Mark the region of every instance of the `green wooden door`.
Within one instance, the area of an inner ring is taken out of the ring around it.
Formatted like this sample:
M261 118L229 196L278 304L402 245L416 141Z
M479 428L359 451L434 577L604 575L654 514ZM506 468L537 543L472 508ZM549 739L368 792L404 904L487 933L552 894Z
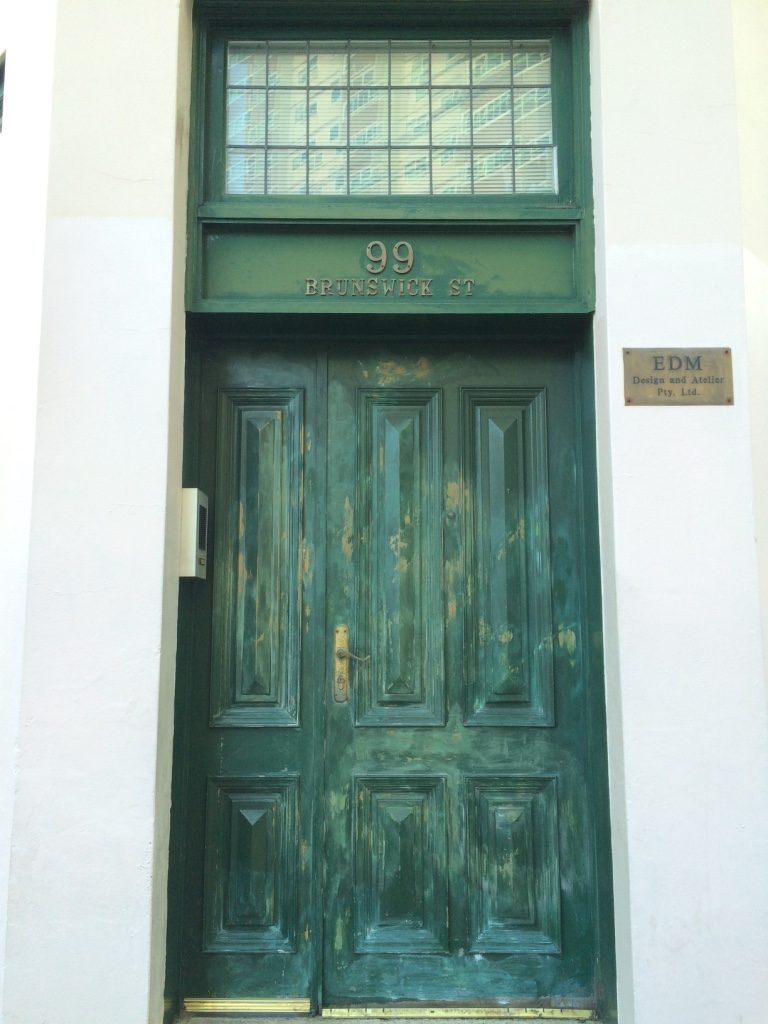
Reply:
M475 337L462 343L296 347L281 352L218 346L202 364L201 480L214 494L214 577L209 598L199 601L199 633L212 620L210 652L201 638L200 657L213 671L200 670L190 749L191 815L205 841L190 861L205 881L188 914L184 994L238 998L310 998L313 1006L385 1005L394 1001L584 1005L594 998L596 949L595 880L583 623L583 556L573 356L566 348L484 345ZM343 625L349 634L349 696L339 693L336 630Z
M326 471L318 441L324 409L325 362L308 349L299 354L263 349L256 356L241 348L220 344L200 359L199 407L189 417L199 434L198 480L209 496L212 545L207 582L194 585L194 622L188 642L192 652L182 664L188 683L187 735L183 755L187 777L182 854L184 858L182 995L188 998L307 998L316 973L317 844L316 779L320 769L322 716L318 697L323 687L323 628L314 628L324 604L324 578L316 560L322 555L320 499Z

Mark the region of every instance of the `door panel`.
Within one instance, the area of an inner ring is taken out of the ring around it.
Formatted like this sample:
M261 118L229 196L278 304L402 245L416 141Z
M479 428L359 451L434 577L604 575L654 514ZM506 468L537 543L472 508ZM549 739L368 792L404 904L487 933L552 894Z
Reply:
M293 344L288 352L217 342L201 360L200 483L212 499L212 583L198 588L188 741L188 850L183 991L193 997L311 999L313 1006L374 1005L396 1001L584 1004L593 998L595 957L594 888L581 597L582 557L572 353L566 348L494 347L472 339L466 346L418 342L377 347ZM349 627L349 700L338 701L333 638L338 626Z
M356 394L356 433L350 436L354 453L354 438L358 438L356 476L344 481L344 511L347 518L365 525L366 544L358 549L357 573L370 583L361 597L356 639L370 654L370 662L358 665L354 700L356 723L362 726L442 725L445 717L441 578L440 567L440 478L441 422L438 390L360 389ZM351 562L355 554L354 540L347 537L343 557Z
M219 726L297 726L299 721L301 582L298 578L302 537L302 508L300 499L304 466L300 448L304 431L304 396L301 389L222 389L219 394L218 425L216 551L215 575L214 666L211 718Z
M479 725L552 725L554 713L549 511L547 452L546 390L498 389L462 389L461 424L466 501L465 558L467 569L465 598L468 704L468 722Z
M355 953L398 953L405 949L421 953L447 951L448 878L445 827L446 799L444 778L421 778L408 776L354 775L353 839L357 893L354 910L355 926Z
M470 952L505 953L515 950L548 953L561 953L560 914L560 884L557 806L557 777L500 776L491 777L468 777L466 786L468 891L470 904Z
M208 780L206 855L206 915L205 948L208 952L296 953L296 856L299 776L273 777L212 778Z

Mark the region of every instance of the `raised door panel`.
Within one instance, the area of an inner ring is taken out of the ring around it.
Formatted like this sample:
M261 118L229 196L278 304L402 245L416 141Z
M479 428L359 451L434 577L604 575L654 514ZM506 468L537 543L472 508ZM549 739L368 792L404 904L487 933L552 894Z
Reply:
M219 450L216 513L216 567L214 585L213 671L211 694L211 723L220 726L297 726L299 712L300 620L301 598L299 571L301 544L303 396L299 389L222 391L219 404Z
M468 832L467 866L470 907L470 950L479 953L557 953L561 952L559 842L557 819L557 779L552 777L497 776L468 778L466 787Z
M467 723L473 725L554 725L554 689L552 643L550 544L545 391L535 390L490 388L462 390L462 417L464 476L467 483L468 515L465 545L468 576L466 607L467 697Z
M205 884L206 949L210 952L294 952L296 931L297 860L295 855L298 814L298 778L265 778L210 779L208 785Z
M356 777L355 782L355 822L354 826L355 860L354 902L355 906L355 953L386 953L447 952L447 883L445 779L408 776L379 777Z
M361 527L360 576L361 591L358 644L371 654L369 661L360 664L357 671L356 720L358 725L441 725L445 715L442 620L440 522L440 458L441 446L440 395L435 389L361 389L358 398L359 450L358 467L358 501Z

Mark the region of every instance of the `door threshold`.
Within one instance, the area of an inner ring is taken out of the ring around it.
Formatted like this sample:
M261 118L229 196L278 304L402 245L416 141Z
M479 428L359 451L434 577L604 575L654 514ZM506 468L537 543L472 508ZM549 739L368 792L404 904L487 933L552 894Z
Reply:
M305 1010L245 1008L241 1001L213 1000L185 1001L186 1012L181 1019L182 1024L212 1024L217 1020L231 1024L303 1024L312 1020L319 1022L321 1017L327 1020L368 1021L396 1021L400 1024L420 1024L425 1020L449 1020L454 1024L493 1024L500 1020L515 1022L536 1021L587 1022L599 1024L594 1010L582 1008L506 1007L493 1006L483 1007L441 1007L433 1006L411 1007L396 1006L325 1008L318 1014L311 1014Z
M548 1020L571 1021L595 1021L595 1014L593 1010L584 1008L553 1008L531 1007L493 1006L470 1007L466 1006L376 1006L370 1007L324 1008L321 1013L322 1017L348 1020L373 1019L421 1020L430 1019L471 1020L475 1022L485 1020Z
M284 1014L273 1016L258 1014L243 1015L217 1012L212 1014L201 1015L197 1014L191 1015L185 1013L178 1020L178 1024L253 1024L311 1024L319 1021L318 1015ZM589 1010L570 1016L521 1015L508 1015L503 1018L486 1016L482 1017L467 1017L451 1018L453 1024L493 1024L500 1019L517 1022L533 1021L537 1020L548 1021L589 1022L589 1024L600 1024L600 1020ZM398 1024L422 1024L424 1017L412 1017L410 1018L398 1018ZM393 1018L368 1016L357 1020L380 1021L387 1021Z

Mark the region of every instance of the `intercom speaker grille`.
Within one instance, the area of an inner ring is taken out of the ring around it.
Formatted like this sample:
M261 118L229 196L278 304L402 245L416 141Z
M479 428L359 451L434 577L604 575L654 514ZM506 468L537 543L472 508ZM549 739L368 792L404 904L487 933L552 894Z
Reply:
M206 550L207 546L208 509L202 504L198 506L198 522L197 545L199 550Z

